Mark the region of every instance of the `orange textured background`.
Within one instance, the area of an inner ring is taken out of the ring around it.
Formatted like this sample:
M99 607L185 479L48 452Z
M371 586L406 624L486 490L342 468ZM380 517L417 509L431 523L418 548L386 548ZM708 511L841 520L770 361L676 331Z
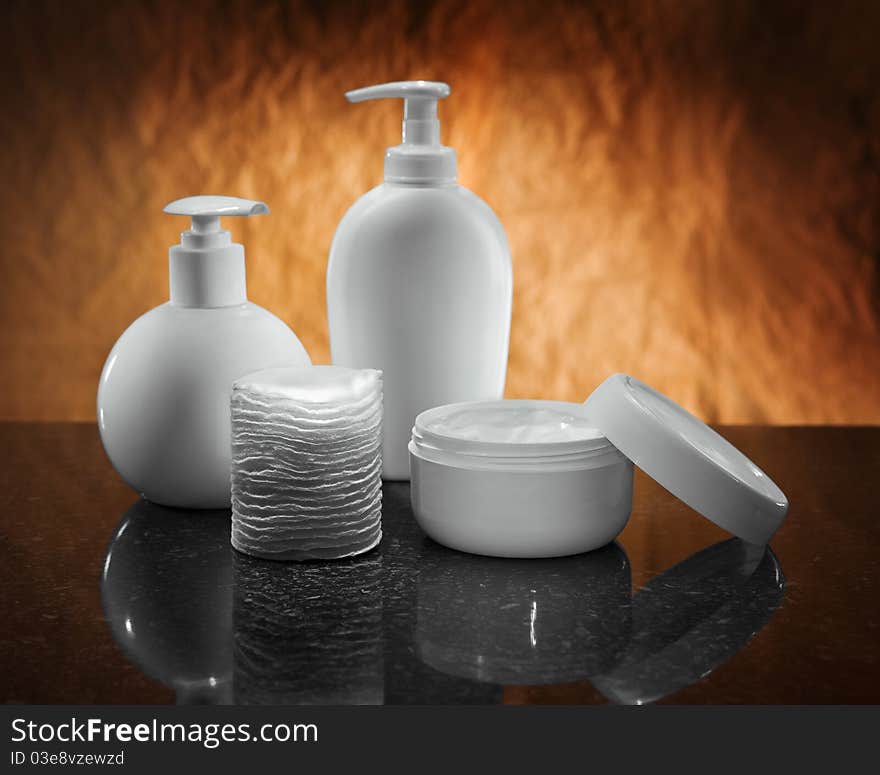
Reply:
M506 227L514 259L515 294L507 395L581 400L611 371L630 371L713 422L876 423L880 420L880 60L878 3L712 2L591 2L281 3L279 2L6 2L0 12L0 75L4 108L0 117L0 352L4 390L0 417L92 419L100 366L118 335L136 316L167 299L167 251L186 223L160 212L167 200L196 193L223 193L265 199L273 214L228 225L247 248L249 296L290 323L317 362L329 361L324 285L327 251L336 225L351 202L381 180L383 149L398 142L401 107L396 101L351 107L341 97L346 89L387 80L426 78L450 81L453 95L441 105L442 137L459 152L460 180L492 205Z

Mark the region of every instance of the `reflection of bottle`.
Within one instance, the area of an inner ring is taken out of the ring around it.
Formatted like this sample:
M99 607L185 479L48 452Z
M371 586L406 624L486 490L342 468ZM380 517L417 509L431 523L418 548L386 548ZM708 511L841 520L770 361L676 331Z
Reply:
M592 676L591 681L606 697L618 703L639 704L656 701L701 679L736 654L766 624L783 598L785 579L771 548L731 539L704 549L651 580L633 599L633 632L631 641L618 664L600 676Z
M415 640L419 658L439 671L483 681L501 684L532 685L574 681L611 668L629 638L630 567L625 551L615 543L589 554L551 560L516 560L487 558L447 551L426 543L417 578L418 595Z
M385 182L360 198L343 217L332 241L327 272L327 305L333 364L384 371L383 476L387 479L409 479L408 445L415 416L425 410L445 403L502 398L505 383L512 298L512 270L508 244L502 226L488 205L457 182L456 151L441 144L436 100L449 96L450 86L440 82L410 81L373 86L346 93L351 102L389 97L404 98L403 142L385 152Z
M229 508L231 456L230 427L230 396L234 380L256 370L274 366L307 366L311 361L296 335L277 317L246 299L244 247L231 241L229 232L220 229L220 216L244 216L269 212L264 203L230 197L196 196L170 203L164 212L192 217L192 228L181 235L181 243L169 250L170 300L136 319L118 340L107 359L100 380L97 399L98 426L107 455L122 478L139 493L153 502L180 508Z
M231 666L232 615L230 525L228 512L191 512L164 508L139 499L124 515L111 540L105 557L101 582L104 612L115 640L131 660L148 675L175 689L179 703L218 704L231 702Z
M329 563L279 563L234 553L234 669L235 701L240 704L383 704L382 589L382 558L380 549L360 558Z

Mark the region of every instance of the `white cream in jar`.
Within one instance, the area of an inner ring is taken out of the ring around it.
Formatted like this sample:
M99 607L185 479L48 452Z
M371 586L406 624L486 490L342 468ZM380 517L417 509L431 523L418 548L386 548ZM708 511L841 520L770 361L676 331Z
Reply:
M585 552L609 543L622 531L630 516L632 495L632 463L588 421L583 404L535 400L508 400L444 405L421 413L416 419L410 444L412 506L418 523L429 536L448 547L479 554L508 557L554 557Z

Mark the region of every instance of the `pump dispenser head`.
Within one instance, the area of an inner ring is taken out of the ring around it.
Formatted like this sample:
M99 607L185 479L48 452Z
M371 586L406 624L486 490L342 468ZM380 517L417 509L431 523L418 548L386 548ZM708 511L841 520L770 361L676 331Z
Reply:
M404 98L403 144L387 148L385 159L385 179L391 182L408 183L434 183L453 182L457 175L457 163L455 150L440 144L439 129L440 123L437 117L437 100L448 97L451 90L447 83L417 80L385 83L346 92L346 98L353 103L382 98Z
M169 249L170 295L171 302L180 306L212 308L238 305L247 301L244 256L244 247L231 241L230 231L220 229L220 216L245 216L270 213L268 206L263 202L235 197L206 195L188 197L171 202L164 209L164 213L191 216L191 228L181 234L181 243Z

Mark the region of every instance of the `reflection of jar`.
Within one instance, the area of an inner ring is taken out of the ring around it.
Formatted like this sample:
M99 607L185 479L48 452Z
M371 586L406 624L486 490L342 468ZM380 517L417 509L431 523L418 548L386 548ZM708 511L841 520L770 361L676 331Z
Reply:
M124 515L109 544L104 563L101 584L104 612L115 640L132 661L148 675L175 689L179 703L222 703L230 701L232 621L230 527L229 512L188 511L165 508L140 499Z
M329 563L280 563L234 553L234 678L236 703L242 704L379 704L383 703L382 588L382 551L375 551L360 558Z
M624 704L643 704L661 699L705 677L743 648L753 636L763 628L783 598L785 581L777 559L770 548L746 543L738 539L730 539L700 551L653 579L635 595L632 605L632 638L618 664L604 674L591 676L591 682L610 700Z
M417 579L417 616L415 632L416 651L424 662L442 672L487 682L518 685L560 683L582 679L611 668L629 638L631 585L629 561L623 550L617 543L583 556L550 560L504 560L454 553L426 543L422 554Z

